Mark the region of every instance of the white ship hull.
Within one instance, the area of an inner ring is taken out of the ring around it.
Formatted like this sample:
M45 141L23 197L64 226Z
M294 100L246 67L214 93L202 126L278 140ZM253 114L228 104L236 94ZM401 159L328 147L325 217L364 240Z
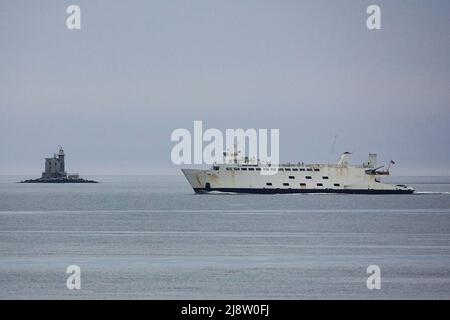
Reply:
M290 193L339 193L362 194L409 194L413 193L413 189L402 186L388 184L372 181L363 177L355 177L351 178L347 175L343 175L336 170L336 175L328 173L329 177L328 181L324 181L318 174L311 175L312 178L307 180L304 175L280 172L273 176L264 176L254 172L241 172L237 175L234 171L228 172L216 172L209 170L183 169L183 173L196 193L221 192L246 193L267 194ZM333 181L340 181L340 183L333 183ZM290 179L289 176L294 176L294 179ZM266 185L269 183L273 185Z

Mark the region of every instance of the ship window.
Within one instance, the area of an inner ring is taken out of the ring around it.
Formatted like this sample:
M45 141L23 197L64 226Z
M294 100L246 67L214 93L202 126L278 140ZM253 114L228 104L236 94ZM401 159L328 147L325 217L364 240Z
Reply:
M266 183L266 186L272 186L272 183L268 183L270 182Z
M317 186L322 187L324 185L321 183L317 183Z
M217 166L213 166L213 170L219 170L219 167Z
M289 176L289 179L295 179L295 176Z
M293 168L292 171L298 171L298 168Z
M285 171L291 171L291 169L289 168L285 168Z
M256 171L261 171L261 168L256 168Z
M307 176L304 178L308 179L312 179L312 177L311 176Z
M278 168L279 171L283 171L283 168Z
M312 169L310 168L308 168L307 171L312 171Z
M249 171L254 171L256 169L253 168L249 168Z
M336 187L340 187L340 184L339 183L335 183L334 186Z
M302 171L305 171L305 168L301 168L298 170Z
M283 183L283 186L289 186L289 183Z
M306 183L300 183L301 188L302 187L306 187Z
M314 171L320 171L320 169L316 168L315 167Z
M328 176L324 176L322 177L324 180L328 180L330 178Z
M239 168L234 168L234 171L239 171L241 169Z
M231 171L232 169L228 167L226 169L227 171Z
M247 168L241 168L242 171L247 171Z

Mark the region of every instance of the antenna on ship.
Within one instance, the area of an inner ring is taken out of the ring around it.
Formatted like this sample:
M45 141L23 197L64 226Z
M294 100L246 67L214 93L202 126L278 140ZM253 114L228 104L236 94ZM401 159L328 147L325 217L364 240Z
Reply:
M335 134L333 140L333 141L330 152L329 157L328 164L330 164L331 159L334 152L336 141L338 136L339 135Z

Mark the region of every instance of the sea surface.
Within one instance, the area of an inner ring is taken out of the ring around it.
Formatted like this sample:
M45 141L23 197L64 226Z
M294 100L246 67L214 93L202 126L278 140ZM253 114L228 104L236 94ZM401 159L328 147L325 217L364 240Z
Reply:
M0 176L0 299L405 299L450 299L450 177L390 177L391 182L412 185L418 193L411 195L333 195L327 194L261 195L227 194L195 195L183 176L104 176L90 177L102 182L98 184L18 184L17 181L35 177ZM81 290L68 290L66 268L76 264L81 270ZM378 266L381 272L381 289L368 290L366 283L370 264Z

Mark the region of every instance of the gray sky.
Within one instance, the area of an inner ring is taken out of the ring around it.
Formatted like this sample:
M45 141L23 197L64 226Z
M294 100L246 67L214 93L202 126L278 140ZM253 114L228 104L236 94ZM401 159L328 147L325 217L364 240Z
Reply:
M192 129L194 120L202 120L206 128L279 128L282 161L328 162L333 136L338 135L333 160L343 151L353 151L355 163L365 160L368 152L378 152L381 162L397 161L393 174L450 175L450 0L417 1L267 1L261 0L199 1L31 1L1 0L0 5L0 174L41 174L45 157L57 151L58 145L63 145L68 155L67 171L89 174L114 174L165 173L176 169L170 162L171 131L177 128ZM379 4L382 10L382 31L369 31L366 27L366 9L369 4ZM82 9L82 27L79 32L66 29L66 7L77 3Z

